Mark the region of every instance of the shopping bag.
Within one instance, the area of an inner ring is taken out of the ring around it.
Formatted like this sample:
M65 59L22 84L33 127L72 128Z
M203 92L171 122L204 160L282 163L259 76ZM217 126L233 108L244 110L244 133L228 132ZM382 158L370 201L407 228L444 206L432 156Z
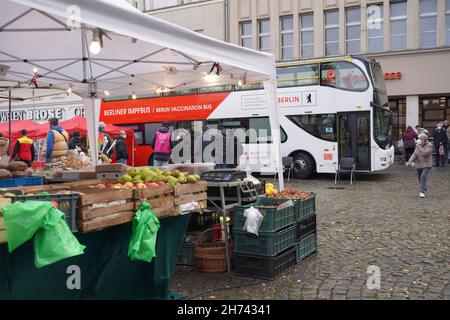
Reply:
M134 218L131 238L129 244L128 255L133 261L140 260L150 263L155 256L156 258L156 247L157 235L160 225L158 218L154 214L149 203L144 201L136 213Z
M10 253L27 241L34 238L35 267L40 268L58 261L84 253L85 246L81 245L71 231L65 219L65 214L59 210L53 207L52 203L48 201L28 201L24 202L16 202L2 209L3 214L8 237L8 249Z
M445 156L445 148L443 144L440 144L439 149L439 155L441 156Z

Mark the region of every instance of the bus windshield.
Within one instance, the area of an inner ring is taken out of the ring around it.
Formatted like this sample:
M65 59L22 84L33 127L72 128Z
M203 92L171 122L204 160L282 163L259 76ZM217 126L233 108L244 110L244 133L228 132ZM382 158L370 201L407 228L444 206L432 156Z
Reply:
M385 108L374 106L374 138L380 148L385 149L389 148L391 146L392 120L392 112Z
M388 103L387 92L385 84L384 75L382 68L380 64L374 60L372 60L370 64L372 77L374 88L374 103L380 106L386 106Z

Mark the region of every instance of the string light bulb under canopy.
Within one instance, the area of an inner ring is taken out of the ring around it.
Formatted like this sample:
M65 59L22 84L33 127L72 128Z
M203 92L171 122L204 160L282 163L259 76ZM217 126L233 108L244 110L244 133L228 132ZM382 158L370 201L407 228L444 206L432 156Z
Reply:
M94 29L96 30L93 30L93 34L91 43L89 47L89 51L94 55L96 55L100 53L101 49L100 34L98 29Z

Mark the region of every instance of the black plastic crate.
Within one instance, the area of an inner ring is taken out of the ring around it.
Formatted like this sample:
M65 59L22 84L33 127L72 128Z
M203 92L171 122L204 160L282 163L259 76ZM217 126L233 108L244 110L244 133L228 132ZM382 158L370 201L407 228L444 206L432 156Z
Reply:
M221 214L217 210L213 211L208 211L204 210L203 214L199 212L193 213L191 215L188 227L188 231L190 232L199 231L203 231L215 225L220 223L220 218Z
M317 233L314 232L303 239L298 243L296 245L296 259L297 263L301 262L304 259L317 251Z
M275 204L279 202L286 202L290 200L286 199L281 199L263 198L259 198L256 203L248 205L242 206L234 206L233 211L233 216L234 230L238 231L242 231L245 224L246 219L244 216L244 211L249 208L254 207L260 211L264 218L260 226L259 232L273 232L284 228L292 224L295 220L294 210L294 206L286 207L278 210L276 207L263 208L258 206L270 206Z
M56 207L66 215L66 221L68 225L72 232L77 232L78 230L76 222L76 213L77 203L79 195L75 193L69 193L65 194L58 194L40 195L24 196L20 196L10 197L12 202L16 202L19 201L23 202L30 201L54 201L59 205Z
M179 252L177 256L176 263L178 265L190 266L194 266L195 264L194 254L195 248L195 244L191 243L182 243Z
M233 234L234 240L234 252L236 253L257 255L266 256L275 256L286 249L291 247L296 243L295 232L295 225L291 226L276 232L266 233L259 233L259 236L242 231L234 230Z
M305 217L296 223L296 242L300 241L304 238L312 233L317 231L317 223L316 214L312 214L306 217Z
M288 271L296 265L296 248L293 247L274 257L267 257L251 255L234 254L234 269L236 275L261 279L272 279Z

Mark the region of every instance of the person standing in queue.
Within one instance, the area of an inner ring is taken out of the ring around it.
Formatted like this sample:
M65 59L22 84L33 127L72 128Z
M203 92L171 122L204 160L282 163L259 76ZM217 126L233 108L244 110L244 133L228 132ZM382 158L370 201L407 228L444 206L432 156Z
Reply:
M411 157L415 150L416 140L417 140L417 136L414 130L411 126L408 126L407 129L403 135L403 143L405 154L405 160L407 163L410 157Z
M442 166L440 167L445 167L446 164L447 150L448 139L447 132L444 128L442 124L443 123L439 123L436 128L434 134L434 143L436 155L436 161L435 166L437 167Z
M111 148L113 142L109 134L105 133L106 124L103 122L99 122L98 129L99 130L98 141L99 152L105 155L109 158L111 158L113 152L113 148Z
M128 158L128 152L127 147L125 142L126 136L126 135L125 131L120 131L118 136L115 139L115 147L116 157L117 163L126 164L127 164Z
M432 144L428 140L428 136L425 134L420 134L418 138L419 138L419 142L417 143L415 151L409 160L406 164L408 166L414 165L417 169L417 171L419 182L419 198L426 198L427 186L427 179L430 172L433 166L433 148Z
M27 130L23 129L21 132L22 137L17 140L15 145L14 150L11 156L12 159L26 163L30 168L33 162L35 157L34 146L33 140L27 137Z
M4 137L2 133L0 133L0 157L5 156L8 154L9 148L9 139Z
M154 153L153 158L153 163L155 167L164 167L168 165L171 155L172 144L171 139L171 134L169 129L166 124L163 123L161 128L159 128L155 134L151 144Z
M63 128L58 125L58 119L56 118L49 119L50 129L47 135L46 144L46 164L56 160L57 161L62 157L66 156L68 149L68 134Z
M80 152L81 150L81 145L80 132L78 131L74 131L70 140L68 144L68 149L71 150L75 150L75 149Z

